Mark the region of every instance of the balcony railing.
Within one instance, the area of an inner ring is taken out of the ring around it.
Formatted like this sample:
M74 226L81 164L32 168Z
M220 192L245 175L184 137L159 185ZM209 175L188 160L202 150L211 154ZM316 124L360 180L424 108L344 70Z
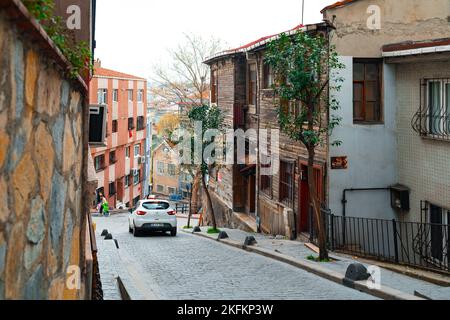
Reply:
M412 119L412 129L423 137L425 137L448 141L450 141L450 78L434 78L432 79L422 79L420 83L421 88L420 93L421 106Z

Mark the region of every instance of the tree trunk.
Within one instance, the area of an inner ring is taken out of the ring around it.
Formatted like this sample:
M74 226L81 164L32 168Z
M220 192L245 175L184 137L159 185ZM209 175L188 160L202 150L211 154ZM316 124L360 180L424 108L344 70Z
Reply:
M187 228L190 228L190 225L192 213L192 197L193 187L192 183L190 187L190 191L189 208L189 212L188 217Z
M199 187L201 179L201 173L197 173L194 178L193 185L191 192L192 194L192 205L193 211L192 209L192 214L197 214L198 204L198 199Z
M202 182L205 193L207 197L208 204L211 214L212 225L213 229L217 229L216 219L215 218L214 209L212 203L211 197L205 180L205 175L202 175ZM205 214L206 212L208 210L205 210ZM206 209L208 209L207 207Z
M312 203L313 208L317 231L318 231L319 257L320 261L328 259L328 253L326 243L326 232L324 224L320 205L319 196L317 193L316 181L314 169L314 163L315 153L314 148L308 148L308 183L311 205Z

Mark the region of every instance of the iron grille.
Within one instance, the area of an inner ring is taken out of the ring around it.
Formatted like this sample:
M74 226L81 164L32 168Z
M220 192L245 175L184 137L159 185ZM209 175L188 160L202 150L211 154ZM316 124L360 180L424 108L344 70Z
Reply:
M414 267L441 272L445 274L450 274L449 243L450 226L447 221L450 217L450 210L442 209L442 223L436 223L432 220L424 220L429 219L430 203L422 202L422 209L424 216L421 222L404 222L392 220L337 216L324 212L327 233L328 245L331 250L353 255Z
M450 78L430 78L420 80L420 107L412 119L412 126L413 130L421 135L421 136L450 141Z

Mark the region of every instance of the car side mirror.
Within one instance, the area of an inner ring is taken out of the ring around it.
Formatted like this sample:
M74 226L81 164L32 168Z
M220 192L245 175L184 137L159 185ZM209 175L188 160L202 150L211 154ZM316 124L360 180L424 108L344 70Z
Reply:
M128 211L131 215L133 213L133 209L129 209Z

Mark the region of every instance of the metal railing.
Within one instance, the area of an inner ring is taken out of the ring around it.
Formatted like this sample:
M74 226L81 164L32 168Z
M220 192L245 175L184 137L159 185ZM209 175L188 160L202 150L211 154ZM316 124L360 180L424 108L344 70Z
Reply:
M450 225L419 222L403 222L395 220L389 220L365 218L336 216L325 211L324 216L327 232L328 246L330 250L373 259L430 270L437 271L450 274L450 263L448 251L449 247L449 241Z
M176 208L175 209L177 213L182 214L184 215L189 214L189 205L187 204L176 204Z
M420 91L420 107L412 119L411 123L413 130L420 134L422 136L437 139L450 141L450 78L432 78L428 79L422 79L420 83L421 90Z

